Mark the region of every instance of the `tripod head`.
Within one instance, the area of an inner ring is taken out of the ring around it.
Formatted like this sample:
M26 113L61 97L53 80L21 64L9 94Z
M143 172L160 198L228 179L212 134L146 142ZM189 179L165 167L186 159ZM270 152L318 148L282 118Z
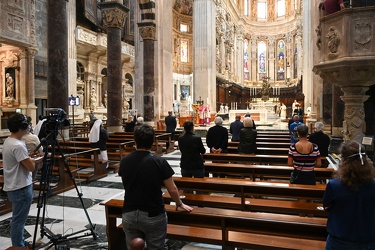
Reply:
M68 118L67 119L67 114L63 109L59 108L45 108L46 116L42 116L38 118L41 120L45 119L44 123L43 123L38 136L42 142L43 139L47 145L49 145L57 140L58 130L60 128L62 128L70 126L70 122Z

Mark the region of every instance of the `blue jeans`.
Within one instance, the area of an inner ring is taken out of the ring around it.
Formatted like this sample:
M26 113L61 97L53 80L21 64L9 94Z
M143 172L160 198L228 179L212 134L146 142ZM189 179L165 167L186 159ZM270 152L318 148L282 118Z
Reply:
M33 195L33 186L32 184L17 190L7 192L8 199L12 202L12 212L13 210L10 233L11 235L12 246L22 247L26 246L24 239L24 229L25 225L29 212L32 201Z
M145 240L148 249L153 250L164 249L166 235L167 229L167 216L165 212L153 217L149 217L147 212L136 210L129 212L123 213L122 217L123 229L126 235L126 239L127 249L130 249L130 244L132 239L137 238L141 238Z
M375 243L358 243L346 241L341 240L328 235L326 242L326 250L375 250Z

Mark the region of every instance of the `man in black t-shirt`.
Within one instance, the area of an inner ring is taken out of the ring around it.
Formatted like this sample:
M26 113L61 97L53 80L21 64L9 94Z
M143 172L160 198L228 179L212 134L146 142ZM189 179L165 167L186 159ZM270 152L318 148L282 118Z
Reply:
M134 134L134 139L138 150L126 156L121 160L119 174L121 176L123 185L125 190L125 199L123 207L123 222L126 239L127 249L130 249L131 241L136 238L142 238L146 243L148 249L163 249L166 237L167 223L167 218L164 207L161 188L162 185L166 187L171 197L176 203L176 209L181 208L188 212L192 211L192 208L182 203L176 186L172 178L174 171L165 159L150 153L151 147L154 141L154 131L152 127L146 124L143 124L135 127Z

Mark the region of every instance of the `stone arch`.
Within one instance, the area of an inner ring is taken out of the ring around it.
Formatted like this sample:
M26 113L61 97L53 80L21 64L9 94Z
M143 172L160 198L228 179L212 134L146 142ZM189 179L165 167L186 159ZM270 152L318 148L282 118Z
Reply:
M139 0L139 5L141 12L141 18L142 22L155 22L155 0Z

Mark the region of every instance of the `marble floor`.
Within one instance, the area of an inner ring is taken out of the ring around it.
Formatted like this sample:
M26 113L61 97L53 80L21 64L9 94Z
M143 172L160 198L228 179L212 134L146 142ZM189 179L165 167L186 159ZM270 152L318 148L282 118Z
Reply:
M69 240L61 240L60 247L55 249L107 249L107 241L105 229L105 208L99 203L115 198L122 199L124 194L121 179L116 173L109 172L107 177L88 183L77 183L77 188L48 198L46 206L42 208L37 208L36 203L32 203L25 229L25 238L29 241L33 241L34 234L37 242L42 246L37 249L53 249L53 243L58 241L51 240L46 236L52 236L52 239L65 239L66 236ZM11 245L9 232L11 216L11 213L0 216L0 249L5 249ZM221 249L221 247L217 246L177 241L168 241L170 249ZM163 155L174 169L176 176L181 176L179 167L180 157L180 152L177 150L171 153ZM45 237L41 238L40 227L39 223L36 232L36 216L42 217L44 212ZM94 226L97 238L95 241L91 230L87 230L90 224L89 219ZM85 205L88 216L87 217L78 197L78 193L82 194L82 200ZM281 123L276 125L277 129L284 130L288 124ZM35 192L35 196L38 197L39 192ZM263 129L260 125L257 129ZM204 143L205 145L205 138L203 138Z

